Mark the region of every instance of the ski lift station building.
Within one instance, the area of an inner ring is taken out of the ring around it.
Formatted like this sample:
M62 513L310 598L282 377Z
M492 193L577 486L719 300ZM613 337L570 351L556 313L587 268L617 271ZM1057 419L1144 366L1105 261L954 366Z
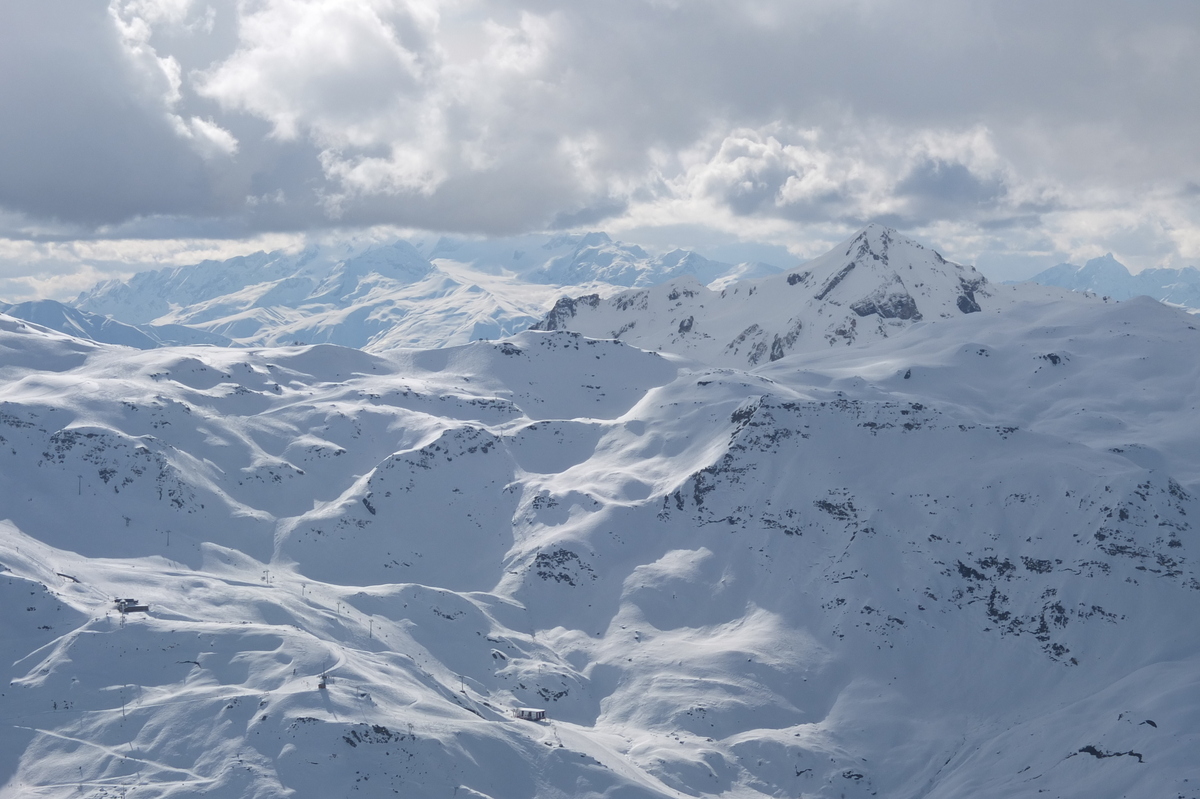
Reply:
M515 717L523 720L534 721L541 721L546 719L546 712L544 709L524 708L515 708L512 712Z

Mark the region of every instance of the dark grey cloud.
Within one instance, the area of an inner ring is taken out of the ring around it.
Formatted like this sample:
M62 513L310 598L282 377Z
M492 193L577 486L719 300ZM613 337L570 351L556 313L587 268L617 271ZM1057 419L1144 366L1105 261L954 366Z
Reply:
M986 176L977 175L965 164L933 158L926 158L914 166L895 186L896 195L909 201L909 207L901 227L922 226L943 218L962 218L977 221L983 225L996 222L993 213L1007 194L1007 188L1002 178L996 175Z
M594 227L613 217L623 214L628 208L628 203L624 201L613 201L572 211L561 211L555 215L549 226L553 230L572 229L586 227Z
M574 225L710 225L804 247L786 224L830 231L871 218L979 242L973 231L1008 237L1005 247L1078 247L1083 233L1116 223L1125 242L1158 236L1143 249L1160 257L1165 233L1200 227L1188 189L1200 184L1200 103L1200 15L1193 0L1059 2L923 0L613 0L604 4L543 0L110 0L42 0L0 4L0 207L12 238L55 235L237 238L258 233L386 224L453 232L503 234ZM1176 236L1176 257L1186 257L1190 234Z
M200 157L179 142L162 114L131 89L136 80L120 48L116 32L104 7L97 3L48 0L32 3L0 3L0 115L5 121L0 127L0 206L36 217L92 225L119 222L138 214L197 212L211 211L213 194Z
M896 191L899 195L917 198L941 206L992 206L1005 195L1006 189L1002 180L997 177L982 178L974 174L966 165L938 159L925 159L909 172L896 186Z
M1013 229L1019 228L1029 230L1036 229L1042 222L1042 217L1037 214L1023 214L1025 215L1005 216L982 220L978 223L980 228L987 231Z

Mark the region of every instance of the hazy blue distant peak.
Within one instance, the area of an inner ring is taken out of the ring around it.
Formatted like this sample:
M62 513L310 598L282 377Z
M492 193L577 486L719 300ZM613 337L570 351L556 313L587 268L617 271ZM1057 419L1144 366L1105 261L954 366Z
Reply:
M1137 296L1149 296L1157 300L1192 308L1200 307L1200 270L1190 266L1179 269L1153 268L1133 274L1110 253L1101 257L1091 259L1082 266L1065 263L1057 265L1034 276L1030 282L1078 291L1088 291L1122 301Z
M603 231L550 235L536 234L499 238L452 238L405 240L365 246L345 243L310 247L298 252L260 252L227 260L141 273L125 281L109 281L81 294L74 307L139 326L154 340L163 340L162 330L150 331L148 324L187 326L247 346L327 340L354 347L433 346L465 342L470 335L506 335L536 322L553 303L555 287L646 287L690 274L702 284L734 281L780 271L763 265L722 263L681 248L653 256L639 246L616 241Z
M590 247L600 247L614 242L607 233L600 231L594 231L582 234L577 233L557 235L551 238L543 245L543 249L550 250L573 246L579 249Z
M341 264L341 271L345 274L364 275L375 271L386 277L403 280L418 280L427 275L434 267L416 248L407 241L400 240L391 244L371 248L360 254L347 259Z
M660 256L657 260L665 266L675 266L690 260L698 260L708 261L696 253L676 248Z
M1081 271L1088 273L1122 276L1130 274L1127 268L1117 260L1110 251L1103 256L1088 260Z
M0 303L0 313L55 331L87 340L130 347L144 350L164 346L201 344L216 346L229 346L232 342L225 336L178 325L130 325L109 317L77 309L57 301L47 299L8 305Z
M125 324L107 317L78 310L53 300L41 300L9 305L0 304L0 311L10 316L30 322L52 330L91 340L143 349L149 349L159 346L158 342L134 326Z

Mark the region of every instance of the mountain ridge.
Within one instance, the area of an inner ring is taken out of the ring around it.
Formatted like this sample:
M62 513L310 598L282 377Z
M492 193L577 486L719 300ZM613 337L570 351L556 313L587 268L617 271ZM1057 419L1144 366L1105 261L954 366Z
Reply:
M597 232L517 240L526 249L504 250L507 240L478 242L444 239L417 247L404 240L349 252L311 247L294 254L279 251L138 274L126 281L106 281L79 295L72 304L76 309L133 324L179 325L223 337L240 346L326 342L373 350L405 346L445 346L480 338L500 338L537 322L565 284L610 293L625 285L651 284L682 275L694 275L708 283L774 271L766 264L724 264L678 248L658 257Z
M1133 274L1110 253L1088 261L1082 266L1064 263L1041 272L1028 280L1043 285L1065 288L1074 291L1085 291L1119 300L1131 299L1136 296L1148 296L1159 301L1194 309L1200 307L1200 270L1192 266L1175 269L1167 268L1149 268Z
M647 349L680 352L707 362L746 368L779 359L793 352L811 351L888 338L923 320L994 310L1013 302L1014 294L1029 290L996 287L972 267L948 262L938 253L881 225L871 225L827 253L786 273L729 284L717 293L683 277L648 289L624 291L603 299L597 294L561 299L535 327L542 330L569 329L594 337L618 338Z

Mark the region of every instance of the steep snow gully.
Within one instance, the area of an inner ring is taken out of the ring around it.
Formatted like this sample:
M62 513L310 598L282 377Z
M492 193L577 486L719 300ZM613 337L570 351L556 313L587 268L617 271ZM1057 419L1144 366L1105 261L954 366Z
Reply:
M242 349L199 346L138 349L93 343L0 315L0 666L0 797L863 797L1200 797L1200 579L1196 567L1200 482L1200 332L1189 315L1147 299L1118 303L1036 286L998 286L885 228L873 227L802 269L710 290L687 278L602 299L564 302L536 330L456 347L371 353L329 345ZM516 707L546 709L545 722L515 718ZM121 612L114 599L132 598L149 611Z

